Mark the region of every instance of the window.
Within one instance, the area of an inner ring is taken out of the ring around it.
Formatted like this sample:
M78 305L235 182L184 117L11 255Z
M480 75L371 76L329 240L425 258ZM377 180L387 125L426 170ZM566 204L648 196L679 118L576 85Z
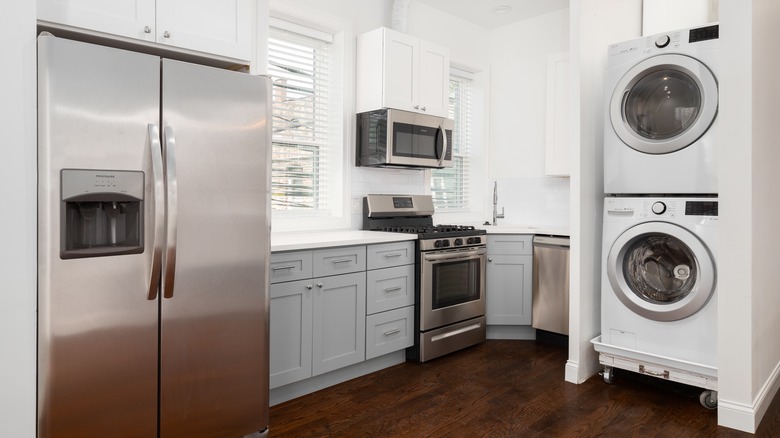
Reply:
M469 193L470 167L469 150L471 145L472 105L472 85L473 81L470 73L452 68L449 85L449 117L454 120L453 143L453 167L431 171L431 192L433 197L435 209L440 212L469 210L470 204Z
M274 231L286 231L343 227L348 219L344 191L348 184L344 134L349 127L345 121L343 92L345 53L344 41L350 37L337 24L317 22L320 17L298 17L287 10L270 17L268 33L268 71L272 81L272 114L271 204Z

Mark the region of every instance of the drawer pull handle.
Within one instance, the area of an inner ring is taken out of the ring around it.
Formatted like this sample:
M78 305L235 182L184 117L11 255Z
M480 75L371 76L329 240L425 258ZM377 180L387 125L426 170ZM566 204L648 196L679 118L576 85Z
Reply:
M400 328L396 328L396 329L389 330L385 332L384 333L385 336L388 336L401 332L401 330Z
M284 266L272 267L272 271L283 270L287 270L296 268L296 266L294 265L286 265Z
M639 373L641 374L645 374L657 377L661 377L665 379L669 379L670 374L668 370L664 370L663 372L656 372L648 370L645 369L644 365L639 365Z
M384 292L387 293L388 293L400 290L403 288L399 286L395 287L393 287L384 289Z
M385 254L386 259L387 258L399 257L403 254L397 253L391 253L389 254Z
M332 261L333 264L348 263L352 262L352 259L337 259Z

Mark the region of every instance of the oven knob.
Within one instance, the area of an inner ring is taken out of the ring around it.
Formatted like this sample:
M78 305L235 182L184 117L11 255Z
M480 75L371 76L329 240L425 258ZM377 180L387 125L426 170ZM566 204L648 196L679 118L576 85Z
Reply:
M474 237L474 242L472 243L479 244L483 241L481 241L481 237Z
M651 208L653 213L657 214L658 215L662 214L666 211L666 207L665 203L658 201L653 204Z
M442 241L442 246L445 247L449 247L450 245L450 244L449 240L442 240L441 243Z
M469 244L473 244L474 242L474 238L470 237L468 237L466 243Z
M458 238L454 240L454 245L457 246L463 245L463 240L459 238Z
M437 248L441 247L442 245L442 241L440 240L438 240L434 242L434 247Z

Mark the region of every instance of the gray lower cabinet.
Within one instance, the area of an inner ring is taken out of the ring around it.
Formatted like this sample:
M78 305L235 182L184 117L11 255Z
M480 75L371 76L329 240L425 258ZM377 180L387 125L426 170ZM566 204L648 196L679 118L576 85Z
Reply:
M365 360L366 246L355 246L320 250L297 251L272 254L269 319L270 323L270 387L275 388L321 374ZM285 280L302 277L306 279L293 281ZM312 277L315 272L323 276Z
M276 388L316 376L405 348L413 344L414 318L414 241L272 253L270 265L270 388Z
M532 325L532 265L533 261L532 250L533 235L489 235L487 246L488 252L486 306L486 324L491 325Z

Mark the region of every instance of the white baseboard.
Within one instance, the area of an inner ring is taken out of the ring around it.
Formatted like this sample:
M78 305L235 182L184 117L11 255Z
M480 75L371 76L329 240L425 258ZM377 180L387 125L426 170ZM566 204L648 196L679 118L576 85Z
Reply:
M579 363L569 360L565 364L565 381L572 383L578 384L583 382L579 382Z
M722 399L719 393L718 408L718 425L754 434L767 411L773 399L780 389L780 362L775 368L769 379L765 383L753 401L752 406L745 404Z

